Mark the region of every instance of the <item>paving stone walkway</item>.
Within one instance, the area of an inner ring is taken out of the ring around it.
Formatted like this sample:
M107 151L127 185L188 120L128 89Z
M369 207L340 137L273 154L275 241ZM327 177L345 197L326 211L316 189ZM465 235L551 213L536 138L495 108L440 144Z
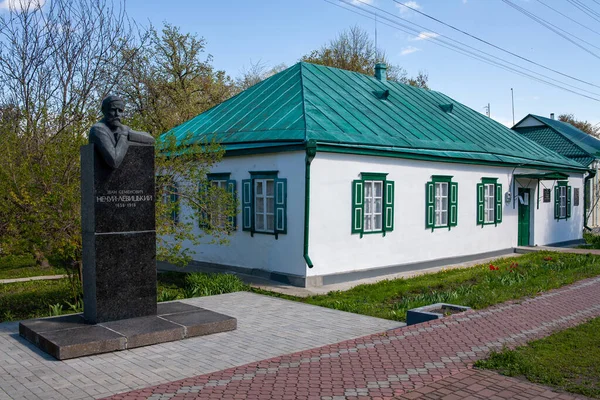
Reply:
M43 399L92 399L203 374L209 373L299 351L310 349L399 327L401 323L328 309L246 292L182 300L187 303L238 318L238 330L107 354L62 361L58 361L39 350L18 335L18 323L0 323L0 400Z
M331 400L408 398L421 396L439 398L419 391L428 386L434 392L447 395L449 399L461 397L447 388L434 386L454 377L469 379L469 371L474 361L486 357L490 351L507 346L513 347L581 323L593 317L600 316L600 276L545 293L532 299L505 303L480 311L473 310L422 324L397 329L219 371L114 396L114 400L213 399L309 399ZM473 398L507 398L491 389L489 385L479 385L467 393ZM533 393L521 392L521 398L542 398L559 397L557 393L546 396L546 389L536 394L532 384L524 383ZM499 387L507 380L496 374ZM561 398L574 398L567 394ZM330 326L337 323L333 319Z

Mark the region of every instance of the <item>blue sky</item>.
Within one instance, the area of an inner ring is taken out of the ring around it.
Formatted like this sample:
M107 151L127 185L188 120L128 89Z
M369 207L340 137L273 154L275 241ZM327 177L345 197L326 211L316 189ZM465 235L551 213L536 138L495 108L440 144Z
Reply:
M127 9L131 17L144 24L151 22L158 27L165 21L182 28L184 32L193 32L207 39L206 51L213 56L213 65L234 77L252 62L260 61L269 66L281 63L291 66L303 55L331 40L341 31L356 24L373 34L375 26L374 21L321 0L220 0L216 1L188 0L127 0ZM434 44L432 40L415 40L415 36L378 23L378 47L385 51L390 61L403 67L412 75L421 70L428 72L430 86L485 114L484 106L490 103L492 117L508 125L512 123L511 100L511 86L514 90L516 122L529 113L547 116L551 113L574 113L577 118L600 124L600 103L532 80L470 58ZM598 94L590 96L600 99L600 60L518 12L501 0L414 0L409 3L424 12L490 42L551 68L599 86L589 86L538 68L488 47L396 4L393 0L345 0L358 3L360 8L377 11L359 2L366 2L389 13L388 18L401 17L426 27L418 31L438 32L520 65ZM553 7L591 29L600 32L600 22L583 13L564 0L510 0L516 4L591 43L600 46L600 34L586 29L545 7L541 2ZM600 14L599 0L580 0ZM583 44L600 57L600 50Z

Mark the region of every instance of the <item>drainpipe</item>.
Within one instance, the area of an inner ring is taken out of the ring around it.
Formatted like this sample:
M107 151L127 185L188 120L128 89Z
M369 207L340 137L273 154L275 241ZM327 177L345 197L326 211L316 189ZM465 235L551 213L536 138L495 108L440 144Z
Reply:
M596 174L595 170L590 169L589 171L588 169L587 175L584 180L584 188L583 186L584 191L583 195L584 199L584 205L583 209L584 215L583 214L584 220L584 228L590 231L593 229L588 226L588 218L589 216L586 210L591 204L587 204L588 203L588 199L586 195L586 188L589 183L590 185L590 197L589 202L591 203L591 195L592 197L591 189L591 185L589 182Z
M305 179L305 193L304 236L304 243L303 256L309 268L314 267L308 253L309 249L309 228L310 196L310 165L316 154L317 148L316 141L312 139L307 142L306 147Z

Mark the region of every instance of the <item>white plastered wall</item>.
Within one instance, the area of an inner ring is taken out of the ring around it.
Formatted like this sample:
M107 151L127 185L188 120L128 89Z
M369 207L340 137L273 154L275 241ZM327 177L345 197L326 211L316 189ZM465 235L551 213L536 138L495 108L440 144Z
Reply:
M482 177L498 178L498 183L502 184L504 193L511 190L513 168L421 161L391 158L328 153L319 152L311 164L310 232L309 251L314 267L307 270L308 277L420 262L508 249L516 246L518 230L517 211L511 204L503 202L503 221L496 226L490 225L481 226L476 224L476 184L481 182ZM381 234L351 235L351 195L352 181L360 178L361 172L373 172L388 173L387 178L395 182L394 219L394 231L386 233L385 237ZM425 229L425 185L433 175L451 175L453 182L458 182L458 226L449 229ZM535 220L535 231L532 236L541 244L576 239L581 237L582 220L579 211L583 204L581 199L580 206L573 208L573 217L567 221L560 221L557 227L553 213L544 209ZM583 179L580 175L571 182L572 187L583 187ZM537 211L532 204L531 215Z
M572 187L571 200L571 218L556 220L554 217L554 188L557 183L556 181L540 181L539 190L538 194L537 180L517 179L517 186L525 187L529 187L531 190L530 226L534 227L531 231L530 244L539 246L576 240L582 238L583 226L584 192L583 188L584 182L582 174L572 174L567 183ZM543 200L543 188L551 189L551 201L546 203ZM575 196L575 188L579 188L579 203L576 207L574 200ZM538 195L539 197L539 210L538 207Z
M255 233L252 237L250 232L242 231L242 215L240 211L237 217L237 230L229 237L230 241L228 245L206 244L195 246L188 242L183 244L196 252L191 258L197 261L272 271L301 276L305 275L306 266L303 256L304 196L305 183L304 178L305 152L284 152L273 154L232 157L226 157L210 171L214 173L230 173L230 179L236 180L238 200L241 204L242 189L241 183L243 179L250 179L250 171L279 171L278 178L287 178L287 234L280 234L276 240L273 234L265 234ZM194 233L200 235L202 231L195 222ZM189 210L183 208L181 214L189 214ZM205 237L202 241L207 242L211 238ZM237 209L241 211L241 205Z

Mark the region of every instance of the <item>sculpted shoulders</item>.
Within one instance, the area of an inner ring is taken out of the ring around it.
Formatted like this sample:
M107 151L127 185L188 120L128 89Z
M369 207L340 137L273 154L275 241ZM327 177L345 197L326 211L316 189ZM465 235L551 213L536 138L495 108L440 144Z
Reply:
M107 125L102 122L96 122L90 129L90 137L94 136L110 134L111 132Z

